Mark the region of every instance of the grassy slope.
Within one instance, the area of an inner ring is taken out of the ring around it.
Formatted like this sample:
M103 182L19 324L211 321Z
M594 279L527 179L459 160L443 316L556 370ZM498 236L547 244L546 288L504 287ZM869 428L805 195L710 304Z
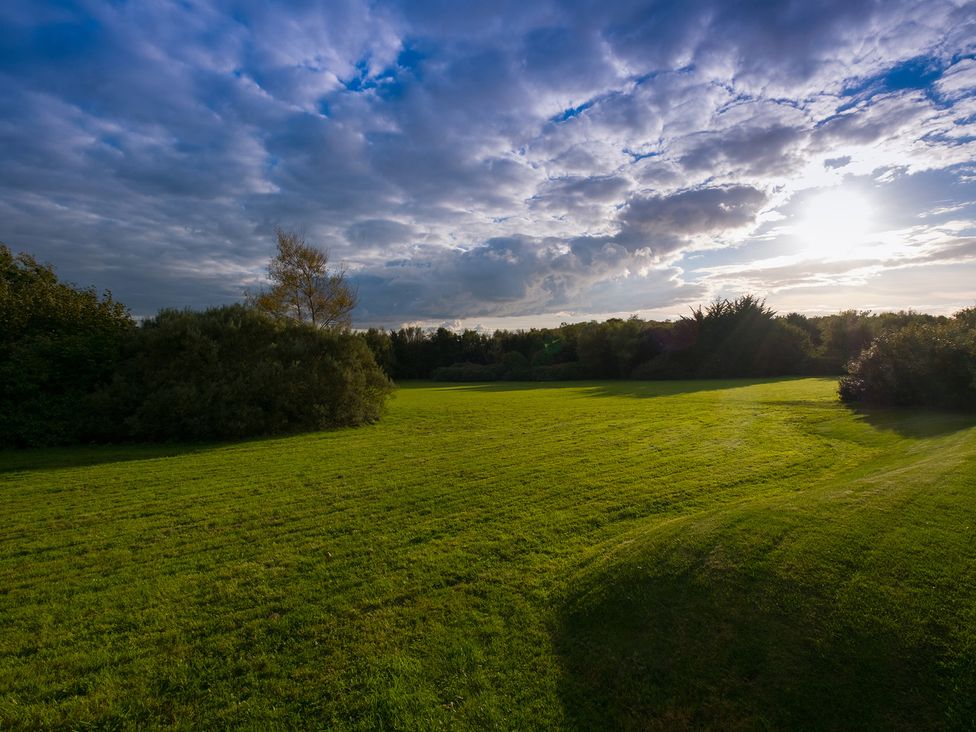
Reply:
M0 454L0 726L49 724L322 725L349 727L810 727L971 725L976 709L976 419L941 415L851 412L836 401L834 381L809 379L763 383L717 382L411 387L401 389L383 423L368 428L215 447L100 448Z

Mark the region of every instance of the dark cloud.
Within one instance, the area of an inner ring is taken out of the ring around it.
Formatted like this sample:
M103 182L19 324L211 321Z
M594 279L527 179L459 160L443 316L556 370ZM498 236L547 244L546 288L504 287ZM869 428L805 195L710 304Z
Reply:
M429 258L420 266L413 260L392 261L356 274L353 279L359 290L361 304L355 316L364 324L388 323L410 312L417 318L433 321L452 318L492 318L570 310L582 313L630 311L660 307L695 297L702 288L686 288L676 280L676 269L656 269L639 275L637 268L651 264L648 255L633 255L611 241L603 240L601 257L588 256L578 245L568 248L552 242L513 237L493 239L468 251L447 251ZM604 285L615 281L613 288Z
M766 194L761 190L748 186L730 186L719 188L706 188L682 192L667 196L651 196L631 199L621 214L621 229L617 239L630 249L648 248L658 256L672 252L695 237L745 227L753 223L760 209L767 200Z
M847 166L851 161L852 157L848 155L846 156L842 156L835 158L826 158L823 163L825 168L832 169L838 169Z
M688 296L690 290L679 296L673 269L649 270L661 257L676 250L698 236L716 234L751 224L767 196L760 190L742 186L693 190L668 196L633 197L619 215L617 234L577 237L566 242L552 239L535 239L521 236L492 238L483 244L466 250L451 250L429 255L420 268L413 259L389 261L355 276L362 298L361 317L380 321L394 313L407 311L429 319L514 315L577 308L584 302L595 308L595 292L601 292L600 306L605 311L622 311L661 306ZM579 181L559 181L556 188L574 190ZM601 287L599 282L618 282L613 288ZM621 294L621 300L611 301L610 292Z
M778 124L766 127L738 127L722 133L708 133L679 159L682 166L693 171L713 171L724 166L752 175L764 175L788 172L802 161L797 148L806 135L803 130Z
M568 176L560 178L551 179L539 187L537 192L530 202L531 208L563 214L571 213L589 222L598 221L605 215L607 205L619 202L633 184L630 180L621 176L588 177L580 176Z
M346 229L345 238L358 252L369 251L385 252L396 246L410 243L416 237L416 228L396 221L384 219L366 219L357 222Z
M10 0L0 5L0 240L52 260L69 280L111 288L142 315L169 304L201 306L234 300L261 276L275 226L300 229L354 271L363 297L362 317L389 324L415 319L649 307L700 295L674 268L683 253L721 245L737 232L748 232L764 209L784 205L805 170L861 176L884 170L889 180L928 170L946 170L934 183L942 193L918 197L933 207L968 175L957 165L972 159L975 15L970 3L837 0L816 4L683 0L461 4L441 0L301 2L281 6L258 2L136 3ZM905 203L903 210L917 216L923 204Z

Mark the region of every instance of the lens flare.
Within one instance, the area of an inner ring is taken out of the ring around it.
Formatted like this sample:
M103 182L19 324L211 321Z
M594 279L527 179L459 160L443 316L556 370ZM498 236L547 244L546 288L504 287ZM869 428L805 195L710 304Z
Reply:
M855 257L858 250L868 243L873 227L873 209L870 199L855 191L833 189L816 195L804 205L800 221L795 230L800 240L804 243L807 253L826 259L843 259Z

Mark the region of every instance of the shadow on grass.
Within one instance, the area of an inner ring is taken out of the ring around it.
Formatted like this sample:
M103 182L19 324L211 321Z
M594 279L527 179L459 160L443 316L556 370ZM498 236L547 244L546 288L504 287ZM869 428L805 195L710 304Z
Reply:
M778 383L806 377L778 377L762 379L713 379L691 380L608 380L546 381L542 382L528 381L460 382L425 382L428 386L486 392L500 392L555 390L571 388L585 391L585 395L594 397L617 396L636 398L648 398L677 395L700 392L709 392L735 389L764 384Z
M579 729L930 729L964 724L976 714L976 680L971 672L948 667L943 652L928 645L914 645L890 631L870 630L870 618L856 627L824 598L814 599L779 578L754 572L748 574L704 572L700 568L676 575L649 577L635 571L616 578L603 578L606 584L568 602L555 638L563 670L561 695L568 719Z
M10 449L0 450L0 474L15 472L23 472L92 466L105 464L175 457L209 451L220 444L144 444L122 445L92 445L44 448Z
M903 437L921 439L946 435L976 426L976 415L957 412L934 411L922 409L869 407L858 405L848 405L848 409L860 420L878 430L894 432Z

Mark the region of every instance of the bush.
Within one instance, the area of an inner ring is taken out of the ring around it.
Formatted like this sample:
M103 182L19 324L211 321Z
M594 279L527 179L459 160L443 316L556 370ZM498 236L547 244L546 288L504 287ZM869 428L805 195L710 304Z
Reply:
M392 378L395 370L395 357L392 340L388 332L370 327L367 331L356 334L362 338L371 351L376 362L388 377Z
M521 353L517 351L511 351L503 354L500 362L501 372L500 378L508 380L527 380L531 378L531 372L529 360Z
M503 367L498 364L487 365L472 363L459 363L436 368L432 371L431 380L438 381L472 382L500 380L503 373Z
M962 311L951 321L944 323L913 323L900 330L882 333L848 365L848 375L840 379L839 394L844 401L897 406L922 406L976 410L976 326L971 322L970 311Z
M363 339L351 334L325 330L297 322L272 320L247 307L236 305L199 312L164 311L134 332L114 382L97 396L104 414L102 439L126 438L144 440L238 438L358 425L379 419L392 388Z
M532 367L530 371L530 379L536 381L555 381L578 380L585 378L583 365L578 361L571 361L569 362Z
M770 323L762 340L753 358L752 375L766 376L799 375L807 369L813 348L809 334L806 330L784 319L775 319Z
M692 312L698 328L698 337L690 352L699 364L693 376L709 378L757 377L797 373L801 362L810 349L810 337L798 327L775 317L775 313L762 300L750 295L730 300L722 300Z
M107 293L100 297L91 289L77 289L59 280L50 266L39 263L28 254L13 255L7 247L0 245L0 415L0 445L31 446L67 443L88 437L92 426L92 393L109 381L116 368L121 348L135 325L127 310Z
M859 312L855 310L848 310L841 313L823 318L821 325L823 332L823 351L821 358L824 363L821 368L829 373L843 373L846 364L857 357L863 350L869 346L876 336L880 335L881 325L877 317L871 316L870 312Z
M688 350L681 351L667 351L637 366L631 371L629 378L639 380L668 380L693 378L697 367L694 358L694 354Z

